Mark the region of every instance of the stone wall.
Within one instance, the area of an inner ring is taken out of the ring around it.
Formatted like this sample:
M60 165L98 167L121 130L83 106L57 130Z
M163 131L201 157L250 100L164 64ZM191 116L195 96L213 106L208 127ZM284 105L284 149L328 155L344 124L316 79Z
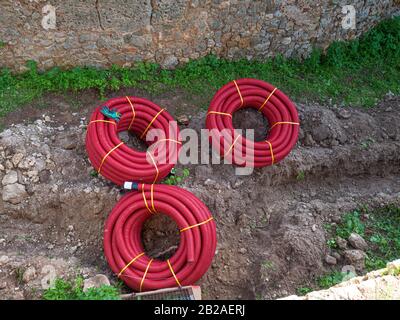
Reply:
M179 64L211 53L230 58L263 58L282 53L286 56L305 57L315 45L325 47L334 40L354 38L374 25L379 21L392 15L399 11L399 2L394 0L356 0L350 1L332 0L328 1L318 0L311 1L301 0L266 0L260 1L238 0L87 0L1 0L0 21L0 67L6 66L18 71L23 70L25 62L32 59L38 61L40 69L48 69L55 65L69 67L77 65L108 66L114 64L129 66L138 61L145 60L160 63L166 68L172 68ZM342 22L346 15L342 11L343 7L350 4L354 6L356 15L356 29L343 28Z
M361 277L356 277L325 290L315 291L300 297L295 295L283 298L278 300L400 300L400 259L387 264L387 267L383 269L371 272Z

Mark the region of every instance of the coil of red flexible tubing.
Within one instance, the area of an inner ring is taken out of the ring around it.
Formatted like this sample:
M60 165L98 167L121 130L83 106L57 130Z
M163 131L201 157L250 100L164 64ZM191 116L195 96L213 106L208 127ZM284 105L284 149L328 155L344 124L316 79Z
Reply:
M193 285L206 272L212 261L216 247L216 226L209 210L198 198L191 193L178 187L159 184L134 184L133 189L138 191L131 192L122 197L112 211L106 223L104 234L104 247L106 259L114 273L130 287L136 291L145 291L177 286ZM141 230L144 222L154 214L166 214L174 220L180 229L180 242L178 248L171 258L165 261L152 259L145 254L141 239Z
M168 175L176 163L181 145L179 138L179 129L171 115L164 109L146 99L135 97L117 97L109 100L93 112L87 129L86 140L86 148L90 161L99 174L118 185L122 185L126 181L141 181L149 183L155 183ZM129 130L137 134L141 139L145 138L151 129L158 129L164 132L163 136L147 142L148 146L154 146L154 151L141 152L130 148L119 139L118 132ZM104 105L113 110L119 112L121 116L119 121L107 118L101 113L101 109ZM160 162L161 157L166 160Z
M257 167L262 167L274 164L285 158L290 152L297 142L299 129L299 119L297 109L291 100L281 91L269 83L260 80L248 78L243 78L229 83L220 88L214 96L210 104L207 115L206 124L207 129L212 130L210 137L213 147L221 156L231 160L233 164L240 166ZM270 129L266 140L253 142L236 133L232 123L232 117L235 112L243 108L254 108L263 114L269 122Z

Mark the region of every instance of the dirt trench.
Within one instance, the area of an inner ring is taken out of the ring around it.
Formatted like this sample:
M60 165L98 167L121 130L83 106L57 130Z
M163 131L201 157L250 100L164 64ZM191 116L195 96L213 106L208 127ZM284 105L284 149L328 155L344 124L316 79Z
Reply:
M212 266L200 282L205 299L273 299L296 293L296 288L312 283L316 277L330 270L324 259L331 250L326 244L327 238L323 225L327 223L338 222L343 214L362 205L378 207L391 203L400 204L400 97L388 97L373 109L339 108L297 104L301 121L301 130L298 144L288 157L274 166L255 170L251 176L236 176L233 167L228 165L199 165L177 166L178 173L186 166L192 174L180 186L194 193L211 209L217 224L218 242L217 251ZM69 276L82 271L86 277L99 272L106 274L112 281L116 281L103 257L102 244L102 231L105 219L122 194L118 189L100 177L92 177L84 146L85 126L91 111L100 102L89 95L77 108L64 97L55 95L46 97L49 107L38 112L34 105L5 118L6 130L1 134L0 181L10 171L16 172L17 182L26 190L12 203L0 199L0 257L7 256L1 264L0 285L4 283L0 293L1 298L35 298L40 295L44 266L53 266L55 275ZM178 243L177 230L173 222L161 217L148 222L143 233L145 246L149 254L164 258L170 254ZM199 110L198 105L205 101L200 98L196 101L177 91L173 94L149 97L155 102L167 108L175 117L184 114L190 117L189 127L199 131L204 125L205 111ZM261 139L269 124L252 111L240 111L234 118L234 124L243 128L256 128L256 135ZM20 279L19 274L31 266L35 267L36 273L32 279ZM119 92L118 94L135 94L143 96L140 92ZM0 192L4 194L5 186L1 186Z

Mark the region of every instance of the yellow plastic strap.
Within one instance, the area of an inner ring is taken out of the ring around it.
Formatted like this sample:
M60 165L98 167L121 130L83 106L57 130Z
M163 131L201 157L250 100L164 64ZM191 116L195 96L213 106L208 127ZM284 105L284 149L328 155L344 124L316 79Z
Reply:
M135 111L133 104L127 95L126 98L128 101L131 107L132 111L132 118L130 124L128 128L128 130L130 130L133 123L135 119L136 114Z
M183 232L192 228L194 228L200 226L209 222L214 219L212 218L214 217L210 217L210 218L204 221L197 224L186 227L180 230L180 232Z
M148 264L143 275L143 276L141 280L140 287L140 292L142 291L142 287L147 274L150 266L153 260L154 259L151 259Z
M271 156L272 160L272 164L274 164L275 160L275 157L274 156L272 144L267 140L266 141L269 145Z
M231 117L232 117L232 114L228 113L214 111L210 111L206 114L208 115L212 114L221 115L225 115Z
M295 125L299 125L299 123L295 122L290 122L284 121L282 122L277 122L272 125L270 129L270 130L274 128L276 125L287 124Z
M105 120L92 120L94 121L90 121L88 125L92 124L93 123L103 122L104 123L110 123L116 125L116 122L115 121Z
M151 187L151 205L154 213L156 213L155 207L154 204L154 184L152 184Z
M122 274L132 263L145 254L143 251L142 253L141 253L136 256L127 264L126 265L124 268L122 268L118 275L118 279Z
M234 141L225 154L224 157L226 157L232 149L235 144L239 138L240 136L239 134Z
M169 268L179 287L181 287L181 285L172 267L169 259L167 259L167 261Z
M174 142L178 144L182 144L182 142L174 139L164 138L166 139L160 139L156 141L153 145L157 144L157 143L165 141L169 141Z
M269 95L262 105L258 110L259 111L261 111L264 107L275 92L277 89L278 88L274 88L274 89Z
M159 174L159 170L154 158L153 157L151 153L152 152L147 152L149 155L151 159L156 170L156 175L154 179L153 184L157 181Z
M141 140L145 135L149 129L152 124L155 120L165 109L161 109L154 117L150 122L140 137Z
M115 150L123 144L123 142L120 143L111 149L103 158L99 167L98 171L99 175L101 173L101 169L107 157Z
M156 212L154 205L153 196L153 185L151 185L151 205L153 209L152 211L149 206L145 195L144 184L142 184L142 194L145 205L148 210L151 214L155 214Z
M244 102L243 99L243 98L240 91L239 87L236 81L237 80L233 80L233 81L235 85L241 100L241 106L239 107L242 107Z

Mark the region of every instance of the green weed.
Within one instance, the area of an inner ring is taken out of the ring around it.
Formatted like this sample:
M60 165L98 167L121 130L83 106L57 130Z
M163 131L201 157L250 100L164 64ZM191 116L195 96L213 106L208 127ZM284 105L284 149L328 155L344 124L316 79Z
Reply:
M344 277L344 273L338 271L334 271L330 273L317 279L317 283L320 288L322 289L326 289L331 287L342 282Z
M344 239L347 239L350 235L352 233L356 233L362 236L364 235L365 230L365 226L364 222L361 221L360 216L360 212L356 210L352 212L347 214L343 217L343 221L336 229L336 235Z
M119 291L118 287L108 286L104 285L98 288L89 288L85 293L83 290L83 277L77 277L75 281L67 281L60 278L56 279L54 286L46 290L43 295L43 299L48 300L120 300Z
M164 184L171 185L176 185L182 182L188 177L189 177L190 173L189 169L185 168L186 169L183 169L181 174L179 175L177 175L175 169L172 170L170 175L163 181Z
M296 179L296 180L301 181L303 181L305 178L305 172L303 171L301 171L297 174Z
M98 171L94 170L91 170L90 172L90 176L95 178L99 176L99 175Z
M328 239L327 242L328 247L333 248L337 248L337 244L335 239L331 238L332 239Z
M265 270L274 270L276 269L274 263L271 261L265 260L267 261L263 261L261 265L261 267Z
M297 289L297 295L302 296L303 296L313 291L313 289L309 287L301 287Z

